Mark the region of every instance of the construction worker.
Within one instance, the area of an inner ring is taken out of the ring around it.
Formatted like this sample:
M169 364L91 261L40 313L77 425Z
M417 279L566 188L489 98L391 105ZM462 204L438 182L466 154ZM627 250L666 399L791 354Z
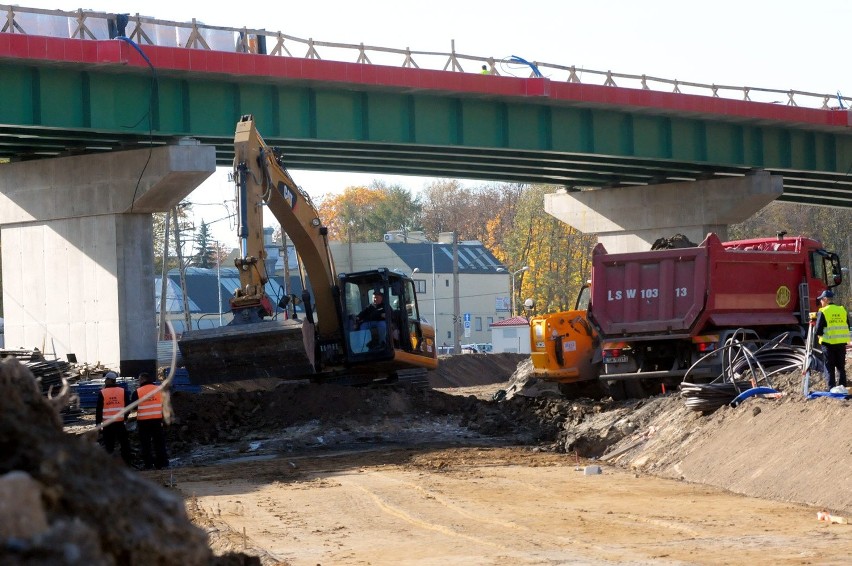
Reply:
M368 305L356 316L355 321L358 329L369 329L371 332L371 340L367 343L368 348L373 349L383 348L386 340L387 332L386 316L384 304L384 292L380 289L375 289L372 299L372 303Z
M825 376L829 390L835 386L835 370L838 377L837 384L845 387L847 382L845 363L846 344L850 343L850 332L847 313L844 307L833 304L834 294L831 290L825 290L817 297L820 307L816 321L815 334L819 339L825 360Z
M480 74L487 75L491 74L490 73L486 65L483 64L481 67L481 71Z
M96 411L96 422L98 426L116 416L115 420L102 428L102 438L104 447L108 454L113 454L116 441L120 444L120 456L127 465L132 465L131 449L123 411L130 402L127 390L117 384L117 373L110 371L104 375L104 386L97 398Z
M144 470L168 468L169 464L165 441L162 394L154 383L154 377L143 371L139 376L139 387L132 393L131 402L142 399L137 408L137 431L139 436Z

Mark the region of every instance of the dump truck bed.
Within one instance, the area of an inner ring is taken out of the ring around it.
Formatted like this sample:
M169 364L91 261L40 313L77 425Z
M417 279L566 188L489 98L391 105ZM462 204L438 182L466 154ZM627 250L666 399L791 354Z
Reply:
M781 326L797 324L799 320L801 284L807 277L809 242L814 249L818 243L804 239L773 249L756 245L752 247L723 245L714 233L697 247L631 253L609 254L599 244L593 256L591 316L605 337L649 336L653 335L686 336L699 334L708 327L728 327Z

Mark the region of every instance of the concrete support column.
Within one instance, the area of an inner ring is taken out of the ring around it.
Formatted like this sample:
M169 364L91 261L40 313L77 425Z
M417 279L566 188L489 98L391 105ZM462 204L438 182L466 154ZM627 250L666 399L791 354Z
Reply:
M594 189L575 192L561 192L545 195L545 211L584 233L596 233L608 251L613 253L649 250L655 240L681 233L697 244L703 241L708 232L716 232L723 241L727 238L727 225L744 221L783 193L783 178L763 171L746 176L700 181L629 187Z
M105 364L127 376L154 369L156 361L156 323L154 293L152 213L165 211L179 202L215 171L215 148L193 142L184 145L0 164L0 231L6 347L38 348L62 358L73 352L79 362Z

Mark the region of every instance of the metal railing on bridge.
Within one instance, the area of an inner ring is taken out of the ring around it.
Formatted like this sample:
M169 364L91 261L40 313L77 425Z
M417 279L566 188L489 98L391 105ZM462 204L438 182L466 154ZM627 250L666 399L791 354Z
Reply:
M79 9L73 12L0 5L5 17L0 16L0 32L95 40L110 39L123 34L138 44L318 59L323 59L320 49L327 60L418 68L439 69L452 72L479 72L483 65L491 75L542 77L567 82L701 95L827 109L846 109L852 107L852 98L834 94L825 94L795 90L782 90L758 87L709 84L650 76L595 70L544 62L528 61L516 56L498 58L458 53L452 39L449 52L422 51L375 46L319 41L261 29L227 27L206 25L194 19L188 23L168 21L138 15L116 14Z

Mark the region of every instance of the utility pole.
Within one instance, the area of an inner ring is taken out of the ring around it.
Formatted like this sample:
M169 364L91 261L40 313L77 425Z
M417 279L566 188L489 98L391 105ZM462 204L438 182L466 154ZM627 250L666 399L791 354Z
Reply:
M290 288L289 254L288 243L288 236L282 229L282 243L279 251L279 255L283 263L283 284L282 288L285 297L289 298L291 293ZM288 308L285 307L283 315L285 320L290 318Z
M160 309L158 337L159 342L165 340L167 308L168 272L167 262L168 264L169 234L171 212L167 212L165 218L163 261L161 275L161 286Z
M223 327L222 291L221 282L221 249L219 243L214 240L216 252L217 285L218 313L219 327Z
M458 249L458 235L456 231L453 232L453 327L454 349L454 354L461 354L461 345L459 329L460 325L460 310L459 287L459 272Z
M180 227L178 217L178 207L173 207L172 211L174 215L175 227L174 225L176 252L179 270L181 288L183 297L184 328L185 332L191 330L191 315L189 311L189 305L186 285L185 268L182 256L182 244L180 236Z

